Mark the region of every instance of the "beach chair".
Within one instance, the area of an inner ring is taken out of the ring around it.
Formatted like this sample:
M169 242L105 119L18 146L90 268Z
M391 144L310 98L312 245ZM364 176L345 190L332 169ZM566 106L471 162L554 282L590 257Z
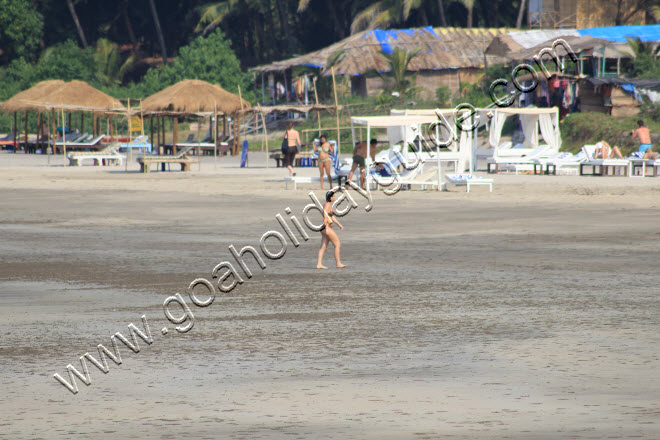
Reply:
M582 150L578 154L574 155L568 152L563 152L557 153L547 158L534 159L534 174L537 174L537 169L544 174L578 174L579 164L587 159L586 155Z
M484 178L475 176L472 174L446 174L444 176L448 183L459 186L466 185L466 192L470 192L470 186L475 185L489 185L489 192L492 192L493 179Z
M121 166L125 158L126 157L118 153L119 143L112 143L100 151L88 152L74 152L67 155L69 162L69 166L82 166L83 160L91 160L94 165L102 166L104 161L108 164L113 164Z
M150 166L155 163L156 164L161 163L161 171L165 171L165 166L167 163L169 171L169 164L176 163L181 165L181 171L190 171L191 167L191 164L199 162L199 158L193 159L188 155L193 146L188 146L179 151L177 155L159 155L138 157L136 161L140 164L141 172L146 173L150 173Z
M134 139L128 143L120 144L118 151L123 152L130 150L137 149L141 152L146 152L150 153L152 150L152 146L150 142L148 142L149 138L148 136L139 136Z
M517 175L519 170L527 169L531 170L535 160L540 158L547 154L550 149L549 145L542 145L533 150L527 155L519 157L497 157L489 158L487 162L487 173L497 173L501 167L508 170L513 169Z
M348 170L341 170L341 166L339 158L339 149L336 141L332 140L327 140L333 147L333 152L330 156L332 161L331 172L331 177L333 181L339 181L340 177L344 178L348 176ZM288 176L284 178L285 185L285 189L288 189L288 183L293 182L295 191L297 189L297 185L303 183L311 183L320 181L320 176ZM318 153L315 153L312 157L318 158ZM324 174L324 179L328 179L327 178ZM314 142L318 141L316 138Z
M580 162L580 168L579 175L605 176L628 176L630 166L631 167L629 159L593 159L595 151L600 145L600 142L595 145L585 145L582 149L587 159L584 161ZM590 167L591 173L585 173L585 168Z
M421 186L421 189L424 190L430 187L430 189L436 189L438 185L438 167L433 167L429 170L420 170L415 176L406 178L402 178L399 183L403 185L407 185L411 189L416 186ZM440 182L440 189L442 189L446 186L445 182Z

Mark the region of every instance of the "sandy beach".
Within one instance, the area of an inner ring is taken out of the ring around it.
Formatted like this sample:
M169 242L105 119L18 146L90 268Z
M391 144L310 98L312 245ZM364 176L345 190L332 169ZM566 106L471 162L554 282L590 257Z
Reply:
M254 276L205 308L192 305L186 291L194 278L210 278L214 266L232 258L228 247L258 246L264 232L280 228L274 216L289 207L298 217L316 186L284 190L283 169L265 167L264 153L253 153L247 169L238 168L238 158L205 158L189 172L140 173L134 160L127 167L63 167L63 158L18 154L0 153L0 317L5 325L0 346L1 420L0 439L177 439L311 439L545 439L660 438L660 259L660 178L495 175L495 189L450 187L448 191L402 191L392 197L374 191L372 211L364 211L365 199L356 195L359 206L342 219L342 259L350 267L335 270L331 251L324 257L328 272L314 270L320 238L318 232L263 270L249 262ZM130 322L142 331L144 314L154 342L139 340L139 354L119 343L123 364L109 363L107 375L87 361L91 385L77 381L79 392L74 395L52 376L57 373L68 379L67 364L81 370L79 358L87 352L98 358L97 344L112 347L110 336L118 331L128 336ZM180 292L194 315L194 328L179 334L163 313L163 301ZM304 167L296 172L313 176L318 170Z

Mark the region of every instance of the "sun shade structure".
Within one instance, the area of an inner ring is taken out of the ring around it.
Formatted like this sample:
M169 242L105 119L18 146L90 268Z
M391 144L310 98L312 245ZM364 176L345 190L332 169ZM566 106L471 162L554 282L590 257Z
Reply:
M142 101L142 111L146 113L167 112L185 114L193 114L201 112L212 112L216 110L220 113L229 115L250 107L249 102L232 93L225 90L221 87L201 80L183 80L154 94Z
M36 111L40 112L45 110L45 108L33 103L41 100L55 90L63 86L65 82L61 80L47 80L38 83L28 89L18 93L6 101L1 105L3 110L8 113L22 111Z
M76 80L65 83L46 95L34 101L34 104L44 107L58 109L63 109L77 111L125 111L125 108L119 100L96 89L85 82Z

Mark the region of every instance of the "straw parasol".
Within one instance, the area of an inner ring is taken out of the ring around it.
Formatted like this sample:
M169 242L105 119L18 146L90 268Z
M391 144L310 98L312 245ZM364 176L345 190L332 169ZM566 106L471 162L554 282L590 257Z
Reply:
M147 113L154 112L174 112L186 114L192 114L198 112L211 112L217 109L220 113L233 114L242 109L249 108L250 104L236 95L225 90L221 87L201 80L183 80L158 92L142 101L142 110Z
M119 100L96 89L85 82L74 80L64 84L47 95L39 99L34 103L49 108L59 108L82 111L125 111L125 108Z
M45 80L34 85L34 86L15 95L0 105L6 113L25 111L35 111L40 112L45 110L44 107L35 104L33 103L41 100L50 93L64 85L66 83L61 80Z

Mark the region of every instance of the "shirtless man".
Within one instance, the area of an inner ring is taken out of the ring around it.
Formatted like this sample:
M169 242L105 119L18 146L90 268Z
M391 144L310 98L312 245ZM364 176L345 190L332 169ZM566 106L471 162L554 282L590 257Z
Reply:
M347 182L350 182L357 167L360 166L360 184L361 188L365 189L365 174L366 166L365 161L367 154L367 143L363 141L354 146L353 157L353 161L351 169L349 173ZM371 139L370 144L370 154L373 161L375 161L375 148L377 144L377 139Z
M652 148L650 136L650 132L648 128L644 126L643 120L637 120L638 128L632 132L632 140L635 140L635 138L639 138L640 144L638 152L645 153Z

